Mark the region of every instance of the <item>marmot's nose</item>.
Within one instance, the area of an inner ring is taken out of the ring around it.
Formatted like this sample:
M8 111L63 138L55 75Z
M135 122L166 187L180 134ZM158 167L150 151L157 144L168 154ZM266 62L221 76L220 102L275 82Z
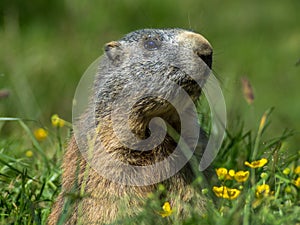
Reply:
M212 52L213 54L212 48L210 44L204 37L199 34L194 33L191 37L193 44L193 49L196 54L211 68L212 64Z
M210 69L212 66L212 59L213 51L211 46L209 42L201 35L193 32L186 31L179 35L181 40L188 44L193 50L195 54L203 60L209 67Z
M202 43L195 48L194 51L207 65L210 69L212 66L212 49L209 43L208 42L206 43Z

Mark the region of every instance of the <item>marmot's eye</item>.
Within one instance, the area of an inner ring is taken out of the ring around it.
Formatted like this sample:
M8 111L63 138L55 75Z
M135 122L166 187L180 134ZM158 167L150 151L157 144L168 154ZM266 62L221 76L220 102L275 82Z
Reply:
M156 38L147 37L144 41L144 45L145 49L150 50L156 50L160 48L161 44L160 40L159 40Z

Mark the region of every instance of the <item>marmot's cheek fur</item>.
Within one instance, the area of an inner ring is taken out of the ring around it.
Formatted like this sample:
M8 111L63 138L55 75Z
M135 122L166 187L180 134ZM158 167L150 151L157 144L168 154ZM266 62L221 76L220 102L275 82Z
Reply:
M171 154L176 147L176 143L168 134L161 144L149 151L143 152L134 151L123 145L116 136L114 130L123 128L111 122L111 113L118 101L125 102L132 106L131 113L128 117L130 132L140 139L145 139L150 135L148 126L150 120L154 117L161 117L180 133L181 126L179 116L174 108L166 99L181 101L181 99L175 99L178 91L176 85L181 86L195 103L201 93L199 83L203 84L207 78L212 62L212 48L208 41L201 35L193 32L181 29L143 29L128 34L118 41L109 42L104 46L104 51L94 83L94 93L92 105L78 122L82 125L82 136L89 134L93 126L89 122L92 116L96 115L96 121L101 121L101 126L97 133L107 152L120 162L138 166L146 166L163 160ZM67 215L66 224L75 224L80 220L80 224L98 224L111 223L122 213L132 217L140 211L148 194L156 190L158 184L143 186L132 186L115 183L105 178L92 168L86 171L87 163L83 158L73 135L70 141L63 160L62 191L54 204L48 221L48 225L55 225L63 213ZM162 182L166 189L166 198L176 209L174 215L178 221L189 213L183 206L183 202L190 204L200 213L205 210L205 199L201 194L199 188L192 187L191 182L196 178L191 167L188 163L185 167L173 176ZM86 196L71 202L68 193L80 192L84 184ZM206 140L201 131L198 148L195 155L201 156ZM160 96L152 96L147 93L160 93ZM126 213L120 209L125 206L127 208ZM183 98L181 107L186 107ZM118 113L123 113L120 108ZM190 122L197 122L197 119Z

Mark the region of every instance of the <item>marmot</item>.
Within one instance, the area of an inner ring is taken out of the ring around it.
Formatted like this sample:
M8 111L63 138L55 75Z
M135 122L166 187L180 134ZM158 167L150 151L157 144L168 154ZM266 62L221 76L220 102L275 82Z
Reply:
M212 48L209 42L200 34L182 29L145 29L132 32L126 35L120 40L107 43L104 49L105 53L101 59L97 74L94 81L94 88L87 112L77 121L81 130L80 141L74 134L70 141L63 160L62 191L54 205L48 221L50 225L55 224L60 220L67 224L76 224L80 219L80 224L106 224L114 222L119 216L122 207L126 209L127 216L133 216L143 207L143 203L149 194L156 191L160 183L164 185L166 192L165 198L174 209L175 218L179 219L188 214L182 206L182 201L191 203L193 208L199 209L199 213L205 209L205 198L201 195L201 191L190 184L196 179L192 166L188 164L167 179L163 179L164 174L172 169L172 163L164 166L162 174L142 174L146 185L139 183L125 183L132 179L119 164L133 166L138 169L163 161L175 151L177 143L168 133L164 136L163 141L151 149L138 150L127 146L133 141L132 135L138 140L144 140L150 137L153 133L149 126L150 120L155 117L160 117L178 133L182 135L181 126L181 119L176 107L186 108L187 103L182 97L177 99L178 106L171 105L167 100L174 99L179 95L176 85L180 86L189 96L193 103L197 101L201 93L201 83L205 82L212 66ZM127 103L130 108L125 125L112 120L112 112L115 108L117 114L122 114L125 108L117 107L123 103ZM81 154L88 151L87 140L91 136L97 139L92 147L97 150L92 161L87 163L87 159ZM205 144L205 136L201 132L196 151L201 155L202 149ZM89 164L101 165L110 160L109 156L115 161L106 167L101 167L101 171L92 166L87 170ZM69 193L79 192L84 191L84 195L72 202ZM122 132L127 124L130 130L130 135L123 134L123 140L119 140L117 133ZM188 123L198 123L197 119L191 118ZM132 97L136 93L145 92L136 98ZM163 93L154 97L152 93ZM71 203L75 205L70 212ZM98 149L100 141L102 146L100 150ZM113 179L109 179L109 175L114 175ZM161 181L155 184L155 180ZM82 141L87 143L77 143ZM101 155L105 151L105 156Z

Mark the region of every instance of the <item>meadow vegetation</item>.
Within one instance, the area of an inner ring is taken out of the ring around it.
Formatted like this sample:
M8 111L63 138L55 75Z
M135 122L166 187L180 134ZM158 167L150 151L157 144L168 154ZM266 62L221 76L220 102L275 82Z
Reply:
M61 160L71 131L72 101L76 86L85 70L103 51L102 46L106 42L120 38L124 34L139 28L178 27L195 30L207 37L214 47L214 74L219 78L226 101L228 113L228 126L225 140L220 151L212 165L214 173L208 187L202 190L202 195L207 195L210 200L205 213L196 212L190 205L191 216L184 221L175 221L172 217L176 207L157 197L164 191L164 186L151 196L137 217L124 219L121 224L131 224L137 221L141 224L254 224L300 224L300 134L300 104L298 104L300 76L299 49L300 31L299 27L300 15L300 2L296 0L287 2L283 1L204 1L189 0L183 1L150 1L142 0L110 1L106 0L89 2L74 0L44 2L35 0L30 2L2 0L0 4L0 94L0 198L0 224L45 224L52 204L60 190ZM249 103L243 97L241 78L245 76L251 84L255 99ZM200 177L195 181L195 185L201 185L203 181ZM74 193L73 198L81 197Z

